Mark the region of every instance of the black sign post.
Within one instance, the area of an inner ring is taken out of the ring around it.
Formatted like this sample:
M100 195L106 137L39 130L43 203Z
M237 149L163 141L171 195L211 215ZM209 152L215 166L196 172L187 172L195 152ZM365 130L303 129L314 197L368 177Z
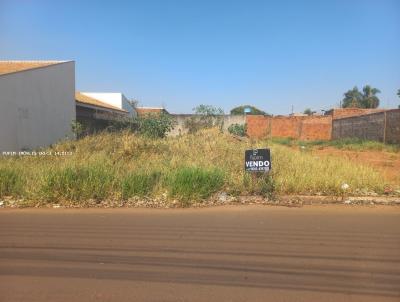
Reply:
M246 150L245 153L245 171L250 172L268 172L271 170L271 166L270 149L253 149L251 150Z

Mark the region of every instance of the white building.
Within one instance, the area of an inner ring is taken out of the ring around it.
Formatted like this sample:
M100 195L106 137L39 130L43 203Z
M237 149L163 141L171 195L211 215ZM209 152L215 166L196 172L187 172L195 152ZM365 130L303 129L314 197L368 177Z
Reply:
M131 105L126 97L121 93L110 93L88 92L81 92L81 94L82 94L113 106L118 108L124 110L128 111L130 116L135 117L137 116L136 110Z
M75 65L74 61L0 61L0 151L14 151L34 149L52 144L68 136L72 138L71 123L76 118L75 107Z

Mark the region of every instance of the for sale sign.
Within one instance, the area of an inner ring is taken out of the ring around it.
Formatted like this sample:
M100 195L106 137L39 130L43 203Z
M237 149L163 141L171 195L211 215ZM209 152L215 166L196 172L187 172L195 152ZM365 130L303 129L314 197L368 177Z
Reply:
M246 150L245 153L245 171L254 172L267 172L271 170L271 168L270 149L254 149L250 150Z

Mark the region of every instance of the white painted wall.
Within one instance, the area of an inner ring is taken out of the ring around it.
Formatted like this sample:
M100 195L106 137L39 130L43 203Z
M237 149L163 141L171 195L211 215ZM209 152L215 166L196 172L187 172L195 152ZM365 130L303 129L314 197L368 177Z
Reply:
M76 118L75 105L75 66L74 62L65 62L55 65L8 74L0 75L0 151L18 151L26 149L29 150L47 146L67 137L73 137L71 130L71 122Z
M133 107L129 104L128 99L121 93L109 93L89 92L80 92L83 94L101 101L113 106L114 106L120 109L123 109L129 112L131 116L137 116L137 114Z

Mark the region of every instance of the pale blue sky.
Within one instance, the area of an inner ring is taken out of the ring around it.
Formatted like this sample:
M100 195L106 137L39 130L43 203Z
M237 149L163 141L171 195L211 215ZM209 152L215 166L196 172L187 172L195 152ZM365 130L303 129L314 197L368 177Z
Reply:
M400 0L360 1L191 1L56 1L0 0L0 59L72 59L76 61L76 89L83 91L108 91L123 92L127 97L140 99L142 105L153 106L164 104L170 112L184 113L201 103L221 106L227 113L233 106L248 103L274 114L290 114L292 104L297 112L309 107L316 110L327 109L338 104L345 91L353 87L368 84L381 89L382 107L397 107L400 101L395 92L400 88Z

